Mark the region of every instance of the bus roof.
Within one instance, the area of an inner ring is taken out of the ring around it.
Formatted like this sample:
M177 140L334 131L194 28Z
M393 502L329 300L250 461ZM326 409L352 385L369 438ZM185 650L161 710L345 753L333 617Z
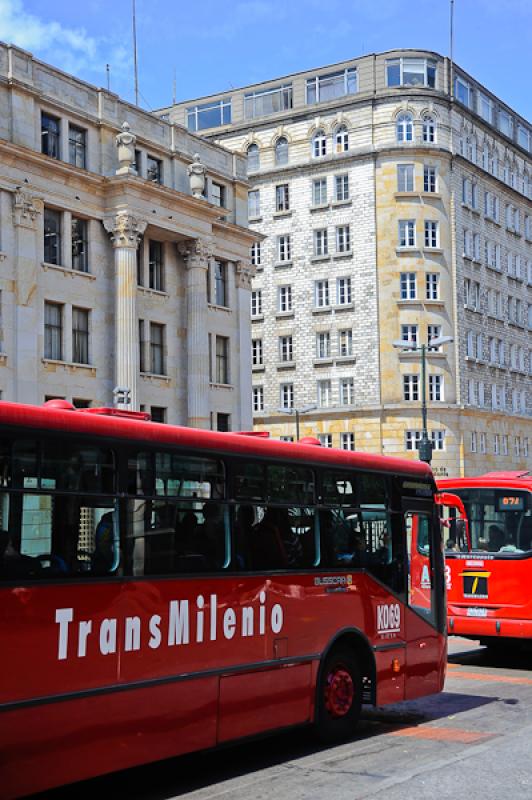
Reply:
M513 471L495 471L476 476L461 478L443 478L437 480L438 489L466 487L470 488L481 487L491 488L499 486L527 489L532 491L532 472L525 470L517 470Z
M284 442L253 435L243 435L237 432L228 433L156 423L147 420L139 414L134 416L128 411L122 415L115 409L75 409L66 403L37 406L0 401L0 425L29 427L44 431L64 431L69 433L102 436L152 444L186 446L229 454L319 463L382 472L432 479L432 470L424 462L388 456L321 447L314 444Z

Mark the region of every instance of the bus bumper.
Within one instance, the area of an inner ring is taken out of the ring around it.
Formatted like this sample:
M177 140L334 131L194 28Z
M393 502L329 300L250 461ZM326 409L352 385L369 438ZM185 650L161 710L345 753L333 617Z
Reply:
M448 634L478 639L484 637L499 638L532 639L532 620L526 620L506 618L499 619L459 616L448 615Z

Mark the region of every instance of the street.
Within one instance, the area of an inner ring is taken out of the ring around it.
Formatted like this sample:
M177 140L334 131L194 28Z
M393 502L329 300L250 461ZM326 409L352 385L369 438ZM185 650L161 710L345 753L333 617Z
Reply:
M102 778L46 794L50 800L104 796L116 798L210 800L217 798L234 800L315 799L326 797L342 800L384 797L388 800L466 797L470 800L499 800L507 795L514 800L529 800L532 796L532 764L529 753L532 734L532 653L510 652L495 655L475 643L451 638L449 642L449 665L445 690L441 695L365 712L354 739L339 746L326 748L316 745L309 730L294 731L206 754L198 753Z

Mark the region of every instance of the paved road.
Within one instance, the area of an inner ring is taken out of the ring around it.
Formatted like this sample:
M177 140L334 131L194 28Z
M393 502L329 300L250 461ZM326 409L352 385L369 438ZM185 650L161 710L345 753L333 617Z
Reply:
M309 732L283 734L209 754L195 754L98 780L47 795L54 800L95 797L134 800L297 800L426 800L463 800L532 800L532 653L508 653L494 656L470 641L450 639L448 679L443 694L366 713L354 739L334 748L317 747Z

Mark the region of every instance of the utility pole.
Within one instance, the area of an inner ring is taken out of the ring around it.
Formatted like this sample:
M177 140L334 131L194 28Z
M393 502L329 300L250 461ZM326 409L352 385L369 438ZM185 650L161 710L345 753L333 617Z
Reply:
M136 7L135 0L132 0L132 19L133 41L134 70L135 103L138 107L139 101L138 76L137 49L136 24Z

